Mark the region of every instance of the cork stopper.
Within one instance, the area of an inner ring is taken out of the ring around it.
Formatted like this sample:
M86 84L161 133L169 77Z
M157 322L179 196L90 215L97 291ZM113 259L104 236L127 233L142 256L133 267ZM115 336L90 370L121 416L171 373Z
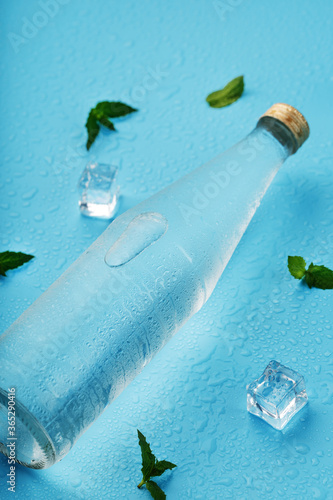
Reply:
M298 110L291 106L287 104L283 103L277 103L272 106L262 115L260 119L266 117L270 117L275 119L283 123L289 130L293 136L295 147L293 153L297 151L307 139L310 133L309 126L305 118Z

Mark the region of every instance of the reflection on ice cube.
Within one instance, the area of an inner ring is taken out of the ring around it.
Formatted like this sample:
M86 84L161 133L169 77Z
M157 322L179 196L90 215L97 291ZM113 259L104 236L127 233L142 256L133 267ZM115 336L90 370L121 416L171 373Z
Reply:
M82 214L87 216L108 219L113 218L117 209L119 194L119 188L116 181L118 171L117 167L105 164L93 163L89 163L85 168L79 180L78 186L79 194L79 206Z
M261 418L278 430L282 430L290 420L307 402L308 398L306 392L305 383L303 377L295 371L273 360L268 365L262 375L256 380L247 386L247 408L249 412Z

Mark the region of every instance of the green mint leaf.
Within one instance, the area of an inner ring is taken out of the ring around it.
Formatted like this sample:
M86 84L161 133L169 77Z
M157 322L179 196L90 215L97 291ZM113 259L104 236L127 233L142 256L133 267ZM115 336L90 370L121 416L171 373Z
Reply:
M88 133L88 138L86 146L87 150L89 150L91 146L94 142L99 132L100 128L97 122L97 120L94 109L93 108L90 112L85 126L86 126Z
M321 289L333 289L333 271L328 268L324 266L316 266L311 263L308 269L305 273L305 280L310 288L315 287Z
M34 258L34 256L20 252L7 251L3 252L0 252L0 276L6 276L6 271L17 268L27 262Z
M311 262L311 263L306 271L306 262L302 257L298 256L288 256L288 267L290 272L295 278L300 279L304 278L305 281L310 288L315 287L321 289L333 289L333 271L325 266L319 265L321 266L315 265Z
M107 128L112 131L115 131L115 128L113 124L108 118L114 118L121 117L138 110L121 102L114 102L104 101L98 103L95 108L91 109L85 126L86 126L88 133L88 138L86 146L88 151L94 142L100 130L99 123Z
M97 111L102 111L103 114L110 118L115 118L124 116L133 112L139 111L136 109L131 107L131 106L124 104L126 103L111 101L112 102L106 101L104 101L97 104L96 107Z
M142 469L141 469L143 476L143 480L145 481L149 480L156 461L156 459L150 448L150 446L147 442L145 436L137 429L138 434L140 449L141 447L142 463Z
M151 477L157 476L161 476L167 469L171 470L177 466L172 463L165 460L158 461L152 452L150 446L145 437L139 430L137 430L142 457L142 470L143 478L138 485L139 489L145 484L152 497L157 500L164 500L166 496L159 486L153 481L151 481Z
M305 281L309 287L310 288L312 288L314 283L314 279L311 273L307 271L306 270L304 278L305 280Z
M115 131L115 128L113 124L106 116L102 115L101 117L100 115L99 121L101 124L110 130Z
M165 500L166 498L166 496L162 489L153 481L147 481L146 483L146 487L154 500Z
M211 93L207 96L206 100L211 107L218 108L226 107L236 101L240 98L244 90L244 80L243 76L239 76L231 81L222 89Z
M302 279L305 274L306 264L305 260L301 257L299 256L288 256L288 268L292 276L297 279Z
M176 465L168 461L163 460L161 461L157 461L154 466L151 473L151 477L154 477L162 475L166 470L171 470L176 467L178 467Z

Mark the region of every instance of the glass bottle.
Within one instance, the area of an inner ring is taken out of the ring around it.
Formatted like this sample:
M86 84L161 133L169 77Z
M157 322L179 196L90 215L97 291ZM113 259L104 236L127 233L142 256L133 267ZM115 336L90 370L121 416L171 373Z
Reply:
M286 104L276 104L261 117L255 129L235 146L118 217L46 292L42 294L0 338L0 451L8 455L8 396L15 390L16 412L16 460L30 468L46 468L64 457L81 434L133 379L181 326L207 301L269 185L283 162L300 147L309 135L308 123L298 111Z

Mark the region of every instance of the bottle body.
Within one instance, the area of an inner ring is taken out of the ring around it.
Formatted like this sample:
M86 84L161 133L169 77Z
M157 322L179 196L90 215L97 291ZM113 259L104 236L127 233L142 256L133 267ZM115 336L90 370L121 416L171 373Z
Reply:
M30 467L44 468L63 458L83 432L142 369L173 335L208 299L277 170L289 154L288 149L263 127L258 126L249 136L228 151L118 217L95 242L0 338L0 355L2 368L0 376L0 443L4 443L4 409L8 388L15 386L19 407L18 461ZM0 444L0 451L6 452L5 446Z

